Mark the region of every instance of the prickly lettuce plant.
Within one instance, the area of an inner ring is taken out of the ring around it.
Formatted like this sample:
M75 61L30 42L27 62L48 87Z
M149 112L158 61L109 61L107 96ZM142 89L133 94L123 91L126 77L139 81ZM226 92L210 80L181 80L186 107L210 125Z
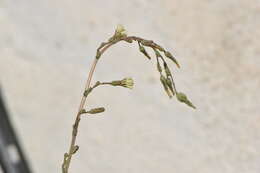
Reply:
M147 40L140 37L132 36L127 36L127 35L123 26L119 25L116 29L114 35L105 42L102 42L98 48L92 65L90 70L86 84L75 120L72 131L72 137L69 149L64 155L62 166L62 173L68 173L68 171L73 155L78 151L79 147L76 143L76 139L78 132L79 124L82 116L88 114L88 115L101 113L105 111L105 108L101 107L96 108L88 110L87 111L85 107L86 99L90 93L92 93L95 88L102 85L118 86L127 88L132 89L134 84L133 78L125 78L121 80L116 80L109 82L102 82L98 81L92 86L90 85L92 77L96 67L96 65L104 52L113 45L121 41L132 43L137 42L140 51L144 56L150 60L152 60L152 56L147 53L146 48L150 48L154 51L155 57L157 64L157 70L160 75L160 81L167 95L171 98L176 95L177 100L195 109L195 107L187 97L184 93L177 91L177 90L171 71L168 66L166 60L170 60L179 68L181 67L173 55L162 47L151 40Z

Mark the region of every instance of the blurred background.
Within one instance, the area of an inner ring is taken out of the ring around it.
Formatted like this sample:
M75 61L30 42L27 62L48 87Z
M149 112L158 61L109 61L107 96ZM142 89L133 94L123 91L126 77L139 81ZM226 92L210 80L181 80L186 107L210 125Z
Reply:
M0 0L0 80L2 93L12 122L32 171L36 173L53 172L60 172L63 155L68 149L71 137L72 126L89 70L97 48L101 42L107 40L113 33L118 23L124 25L128 34L154 40L173 53L181 65L181 70L170 63L178 89L186 93L198 109L194 110L172 99L168 99L160 83L155 61L148 61L138 50L137 44L120 43L108 50L99 62L93 81L110 81L130 77L134 77L135 85L133 90L111 87L100 87L91 94L87 102L90 108L104 106L106 111L103 115L82 118L77 143L80 147L79 152L73 157L70 172L117 173L138 173L142 172L183 173L260 173L260 96L259 92L260 84L260 0L194 0L133 0L129 1L115 0L106 1L100 0L91 1L79 0Z

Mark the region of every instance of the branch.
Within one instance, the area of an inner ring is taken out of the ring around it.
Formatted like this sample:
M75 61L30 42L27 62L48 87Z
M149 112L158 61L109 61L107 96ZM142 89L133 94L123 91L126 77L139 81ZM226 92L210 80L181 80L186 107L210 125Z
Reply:
M159 45L155 43L151 40L147 40L140 37L132 36L128 36L125 34L125 30L122 26L118 26L113 36L106 42L102 42L98 49L97 48L96 56L93 62L88 76L83 95L82 96L79 108L73 126L71 143L68 152L64 154L64 157L62 165L62 172L67 173L71 162L72 156L78 151L79 147L78 145L75 145L78 132L79 124L81 119L81 115L87 113L93 114L96 113L100 113L104 111L104 108L98 108L87 111L84 109L87 97L92 90L97 87L101 85L105 85L120 86L128 88L133 88L133 80L130 78L126 78L122 80L109 82L98 82L92 87L90 87L91 80L96 67L98 61L105 51L113 45L121 41L124 41L129 43L138 42L139 47L139 51L145 55L149 60L151 57L144 48L148 47L153 49L155 53L157 62L157 70L159 71L161 78L160 78L163 86L166 92L170 98L176 93L177 99L181 102L183 102L192 107L195 108L192 104L183 93L178 93L171 73L164 58L160 53L160 52L164 54L166 58L167 58L174 62L178 68L180 68L179 64L176 59L172 55L172 54ZM159 57L163 62L164 70L166 77L163 75L161 66L159 61Z

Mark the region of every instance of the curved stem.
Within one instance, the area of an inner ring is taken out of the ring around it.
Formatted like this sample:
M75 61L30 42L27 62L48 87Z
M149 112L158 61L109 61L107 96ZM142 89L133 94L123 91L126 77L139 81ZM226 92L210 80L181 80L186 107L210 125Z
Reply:
M81 114L81 110L84 108L86 101L87 96L83 95L81 99L80 105L78 111L75 121L73 125L72 136L71 142L68 153L65 153L63 162L62 167L62 172L64 173L68 173L68 171L72 157L74 153L76 145L75 146L77 136L80 119ZM84 91L85 91L90 88L91 81L97 64L98 60L99 59L95 58L92 64L91 68L89 72L87 81L85 87ZM118 41L111 43L105 43L99 47L98 52L99 50L100 55L102 55L109 47L118 42L122 40L118 40Z
M99 58L108 48L117 43L121 41L125 41L129 43L133 43L131 42L136 41L140 44L140 43L144 46L151 47L149 48L157 49L162 52L167 52L161 46L155 43L151 40L146 40L142 38L134 36L126 36L120 35L120 37L119 38L116 32L113 37L110 38L108 42L104 42L98 47L96 57L93 62L90 70L88 76L84 91L84 92L90 88L91 81ZM84 108L86 101L87 95L83 94L83 95L81 99L77 115L76 116L73 126L71 144L70 142L69 152L64 154L64 158L62 166L62 172L64 173L68 173L68 171L73 154L78 150L78 146L76 144L75 146L78 129L82 111ZM176 91L175 84L174 86L174 87ZM161 59L165 62L163 58Z
M78 130L78 128L80 120L80 112L84 107L86 100L86 96L83 95L81 100L77 115L75 121L74 125L73 126L72 137L70 146L69 151L69 153L66 153L64 156L64 160L62 165L62 169L63 173L67 173L70 165L70 163L72 156L74 153L75 144ZM96 65L98 61L96 58L95 58L92 64L85 87L85 89L84 91L88 89L90 86L91 80L93 76L93 74L95 70Z

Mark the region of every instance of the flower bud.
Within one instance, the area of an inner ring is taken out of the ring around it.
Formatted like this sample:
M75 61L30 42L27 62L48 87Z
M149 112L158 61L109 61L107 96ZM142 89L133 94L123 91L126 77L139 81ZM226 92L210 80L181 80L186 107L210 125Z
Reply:
M126 37L127 35L125 28L123 27L124 26L119 24L116 29L115 32L114 38L111 39L113 39L117 38Z
M73 147L72 154L74 154L78 151L79 147L80 146L76 145Z
M165 56L172 60L177 66L179 69L180 67L180 66L176 59L174 58L170 52L166 51L165 54Z
M131 89L133 88L134 82L132 78L124 78L123 80L113 81L112 80L111 85L116 86L120 86L125 87Z
M155 49L153 49L157 58L161 57L162 59L162 56L159 52L159 51L154 48Z
M195 109L197 108L189 101L187 97L184 93L178 92L177 94L176 92L177 99L181 102L182 102Z
M165 62L164 63L164 69L167 77L170 76L171 76L171 74L170 70Z
M167 78L166 81L167 85L171 91L172 95L175 95L175 91L174 91L172 82L170 78Z
M88 111L85 113L94 114L101 113L105 111L105 108L103 107L97 107L99 108L95 108Z
M126 31L123 25L119 24L118 26L117 24L116 33L122 33Z
M141 51L150 61L151 58L147 52L146 51L144 47L138 42L139 48L140 53Z
M165 91L169 97L170 98L172 98L172 94L167 84L167 79L162 75L161 74L160 80L163 86Z

